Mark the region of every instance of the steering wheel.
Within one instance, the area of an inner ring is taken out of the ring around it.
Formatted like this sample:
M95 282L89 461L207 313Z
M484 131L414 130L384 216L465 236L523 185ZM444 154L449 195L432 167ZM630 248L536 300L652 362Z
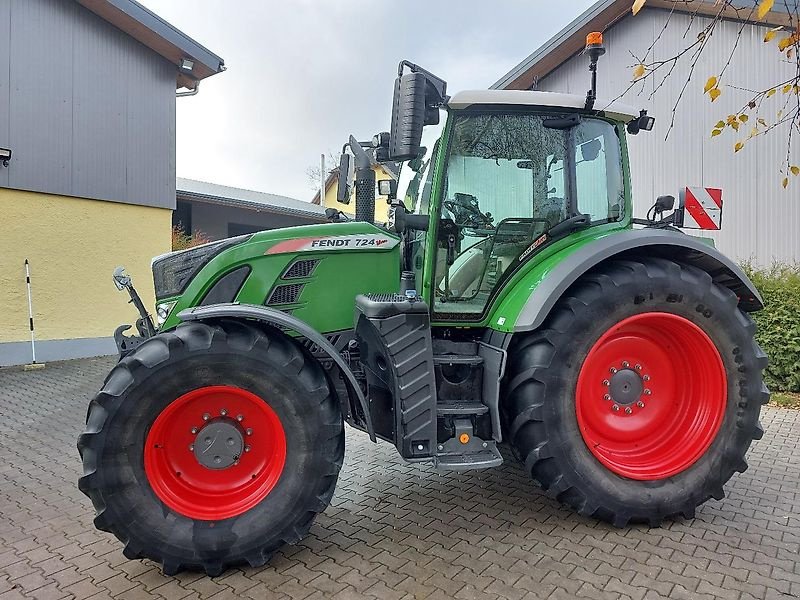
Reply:
M493 228L493 218L490 212L484 213L480 210L477 200L474 196L467 194L455 193L455 200L447 200L443 202L444 207L448 209L454 216L454 220L457 226L473 229L486 229Z

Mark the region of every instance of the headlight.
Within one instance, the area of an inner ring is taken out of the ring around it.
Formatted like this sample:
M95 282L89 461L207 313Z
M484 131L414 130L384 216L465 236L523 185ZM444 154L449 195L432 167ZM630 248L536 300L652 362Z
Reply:
M152 264L156 300L180 295L195 275L215 256L224 250L245 241L252 236L244 235L198 246L184 250L165 254L153 259Z
M156 305L157 324L159 327L164 324L172 309L178 301L171 301L169 302L160 303Z

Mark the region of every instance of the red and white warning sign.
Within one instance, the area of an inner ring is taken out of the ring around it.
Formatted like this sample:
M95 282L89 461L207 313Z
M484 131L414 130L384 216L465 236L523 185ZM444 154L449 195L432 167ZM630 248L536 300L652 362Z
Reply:
M722 190L717 188L687 187L683 193L684 221L682 227L692 229L717 230L721 229L722 213Z

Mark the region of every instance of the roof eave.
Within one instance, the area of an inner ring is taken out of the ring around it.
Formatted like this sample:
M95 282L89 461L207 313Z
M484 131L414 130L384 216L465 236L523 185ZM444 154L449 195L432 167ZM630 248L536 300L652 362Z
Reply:
M585 46L585 36L592 31L604 31L631 14L631 0L599 0L587 10L491 86L490 89L530 89L539 80L545 77L568 59L583 50ZM713 16L719 12L719 7L708 0L683 0L676 4L674 0L649 0L643 10L666 9L687 13L696 13L703 16ZM773 11L756 24L772 26L787 25L792 21L790 15L779 11ZM746 9L728 9L722 13L722 18L748 22L743 16Z
M191 73L178 72L176 78L176 87L194 88L199 81L225 70L223 59L206 48L151 11L134 0L75 0L81 5L124 32L175 65L177 70L180 61L185 58L192 60L194 64Z

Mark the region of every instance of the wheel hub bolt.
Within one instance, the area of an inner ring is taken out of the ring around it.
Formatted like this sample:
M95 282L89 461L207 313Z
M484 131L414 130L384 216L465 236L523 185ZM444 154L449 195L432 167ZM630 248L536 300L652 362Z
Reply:
M228 412L225 408L221 409L220 413L222 416L226 416L228 413Z
M247 445L244 447L244 451L247 452L249 452L251 448L249 447L251 446Z
M194 450L194 445L192 444L189 445L189 450L193 452Z
M610 386L610 381L607 379L603 380L603 385L607 387Z
M205 413L202 418L203 418L204 421L208 421L210 419L210 415L209 413Z
M244 419L244 416L242 414L238 414L240 415L237 415L236 420L240 422Z
M627 361L623 361L622 366L622 367L626 369L630 367L630 363Z
M611 398L610 394L605 394L604 396L604 400L611 400Z
M248 436L253 434L253 429L252 428L248 428L246 429L246 433Z
M612 410L617 411L619 411L619 406L616 404L615 403L612 407Z
M611 366L610 371L612 374L615 374L619 371L614 367L612 367Z
M193 434L197 434L198 432L198 428L196 427L192 427L191 429L191 433Z
M644 381L648 381L650 380L650 376L648 375L644 375L643 378Z
M652 391L649 389L645 389L643 393L648 396L652 394Z
M634 366L635 370L640 371L642 370L642 366L639 364L637 364Z
M630 407L626 407L625 409L625 413L627 414L631 414L632 413L632 409Z
M644 408L645 407L645 403L640 400L640 401L637 402L637 406L640 408Z

